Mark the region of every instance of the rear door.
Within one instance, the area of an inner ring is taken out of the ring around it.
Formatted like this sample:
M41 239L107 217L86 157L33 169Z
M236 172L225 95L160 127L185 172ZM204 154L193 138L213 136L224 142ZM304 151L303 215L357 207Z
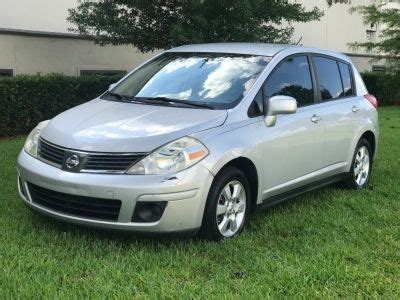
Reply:
M325 127L325 148L323 161L324 167L330 167L334 174L336 170L345 169L355 134L362 115L360 108L360 99L355 96L355 91L351 67L348 63L331 57L317 55L313 55L313 62L315 70L317 86L320 102L317 106L322 120Z

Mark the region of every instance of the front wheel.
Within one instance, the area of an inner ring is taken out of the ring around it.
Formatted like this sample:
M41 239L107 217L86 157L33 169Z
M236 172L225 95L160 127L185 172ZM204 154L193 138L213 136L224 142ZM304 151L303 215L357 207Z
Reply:
M369 143L366 139L360 139L356 147L355 152L353 158L352 165L348 177L347 181L347 185L351 188L358 189L362 189L367 187L370 179L370 175L372 170L372 154L371 147Z
M248 212L250 208L250 191L248 181L242 171L233 167L228 167L215 177L208 196L206 207L204 212L202 228L201 227L200 236L211 240L219 240L236 236L242 231L248 216Z

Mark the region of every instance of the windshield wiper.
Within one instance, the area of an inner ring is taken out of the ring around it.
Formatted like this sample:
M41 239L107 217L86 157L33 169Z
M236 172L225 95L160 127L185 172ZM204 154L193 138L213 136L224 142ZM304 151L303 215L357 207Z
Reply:
M132 98L129 96L117 93L111 92L110 91L105 95L114 97L119 100L124 100L128 101Z
M209 104L201 103L196 102L196 103L183 100L176 99L165 97L134 97L130 99L134 101L136 100L139 101L147 100L148 101L156 101L173 103L177 103L186 105L194 107L205 108L214 110L215 108Z

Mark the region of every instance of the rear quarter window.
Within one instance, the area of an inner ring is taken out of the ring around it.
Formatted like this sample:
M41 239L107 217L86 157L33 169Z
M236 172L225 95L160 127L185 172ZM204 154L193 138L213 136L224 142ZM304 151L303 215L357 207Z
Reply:
M338 62L340 72L342 80L344 90L342 95L345 96L350 96L354 95L351 72L349 64L341 62Z

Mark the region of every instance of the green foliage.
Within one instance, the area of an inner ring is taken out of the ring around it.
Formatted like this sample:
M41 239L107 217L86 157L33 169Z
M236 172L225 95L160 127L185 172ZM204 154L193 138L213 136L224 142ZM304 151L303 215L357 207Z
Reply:
M121 76L114 77L100 76L93 76L71 77L54 74L44 76L33 75L23 75L10 78L6 78L0 79L0 136L10 136L24 134L30 131L39 122L53 117L61 112L98 96L106 90L110 84L117 81Z
M351 11L357 11L362 15L365 23L368 24L380 24L381 30L379 41L375 42L372 41L368 42L359 42L351 43L350 45L355 48L363 48L369 50L375 50L382 54L390 56L387 60L387 63L389 67L389 71L396 73L400 73L400 9L386 9L384 4L373 4L371 5L354 7Z
M76 8L69 10L68 20L77 27L69 29L91 39L102 45L107 44L119 45L124 44L132 44L143 52L159 49L165 49L184 44L208 42L272 42L289 43L293 32L292 22L306 22L319 19L322 13L317 7L307 11L302 4L279 0L222 0L154 1L132 0L98 1L91 0L83 2Z
M351 2L351 0L327 0L328 6L331 6L335 4L350 4Z
M362 76L368 90L371 94L375 95L380 105L400 105L400 73L395 74L387 73L375 73L370 72L366 73L363 73Z

